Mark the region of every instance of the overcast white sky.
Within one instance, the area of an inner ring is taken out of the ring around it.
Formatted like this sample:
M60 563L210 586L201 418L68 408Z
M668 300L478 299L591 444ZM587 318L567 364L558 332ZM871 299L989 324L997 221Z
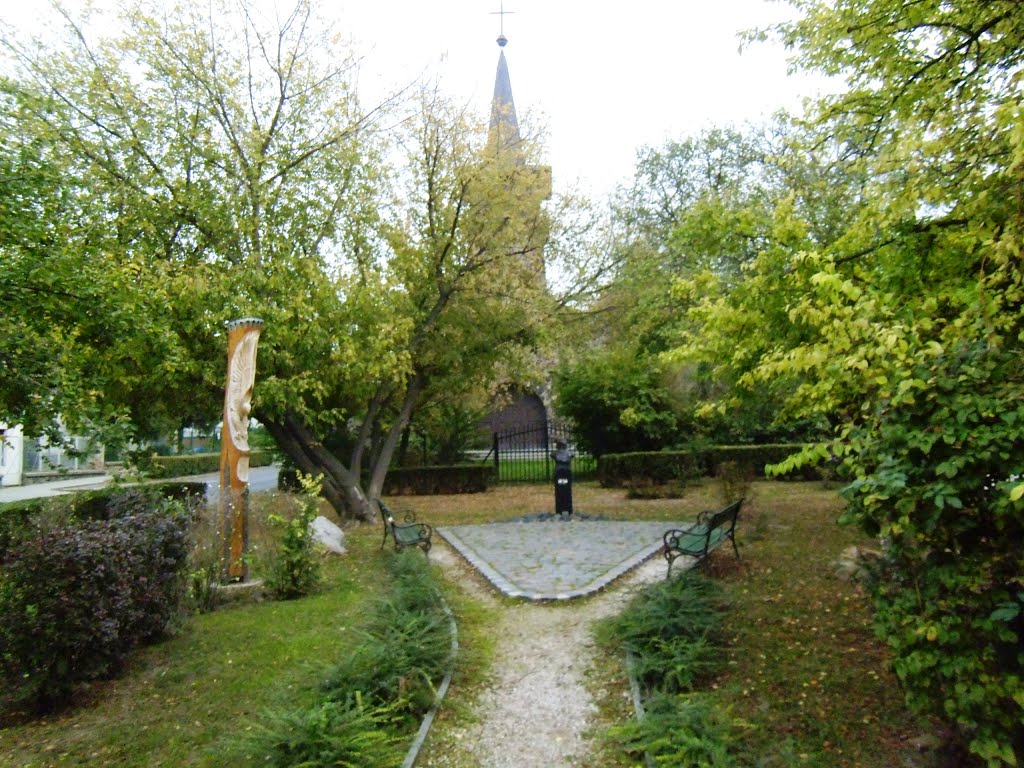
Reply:
M577 0L504 0L504 31L509 41L505 49L517 111L537 113L548 128L548 150L556 187L564 189L580 178L581 188L601 196L631 174L637 148L692 134L704 126L757 120L783 107L798 110L804 96L818 92L823 80L787 75L787 53L779 44L755 43L740 53L740 31L787 19L793 11L784 3L761 0L631 0L615 4ZM492 94L498 53L499 0L463 0L351 2L339 2L341 22L348 23L367 56L362 81L368 87L379 81L395 84L425 68L442 72L447 89L486 112Z
M547 127L547 149L556 188L566 190L579 181L580 189L599 198L631 175L637 148L693 134L702 127L765 118L780 107L799 109L802 98L820 90L822 80L787 75L787 53L776 43L755 43L740 53L739 31L785 19L792 12L787 4L762 0L633 0L616 4L579 0L504 0L504 32L510 42L505 49L518 113L530 113ZM364 99L371 100L424 74L439 75L444 90L487 115L498 56L499 0L322 0L324 12L338 18L340 31L354 39L356 51L365 55L359 80ZM0 19L31 25L47 0L6 0ZM275 0L280 6L290 6L290 0Z

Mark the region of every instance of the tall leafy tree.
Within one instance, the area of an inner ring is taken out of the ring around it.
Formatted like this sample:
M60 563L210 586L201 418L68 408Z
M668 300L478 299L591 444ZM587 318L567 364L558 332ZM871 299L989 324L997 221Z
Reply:
M780 29L802 65L846 78L847 89L823 101L811 124L820 141L839 141L845 171L865 179L860 205L833 242L760 251L741 284L700 297L690 315L699 328L676 353L683 358L697 357L755 387L786 379L796 385L786 406L789 416L827 416L836 426L835 439L789 461L838 460L850 480L848 518L885 542L885 567L873 592L878 631L889 643L910 704L949 722L961 764L1016 765L1024 758L1024 565L1019 544L1024 528L1020 467L1024 465L1024 390L1021 373L1024 309L1021 261L1022 114L1020 106L1024 13L1016 2L896 2L892 0L805 1L795 3L803 18ZM800 210L777 209L775 228L796 233L807 226ZM704 286L692 280L679 289L695 297Z
M313 7L303 0L284 16L266 20L256 4L216 2L167 10L159 3L141 3L120 18L123 33L94 36L95 21L64 16L68 37L54 49L7 42L22 87L39 95L38 105L19 116L19 131L63 152L62 176L73 180L90 204L92 228L104 231L114 271L130 275L150 325L159 329L161 344L133 357L133 367L150 377L111 375L101 392L109 402L216 414L223 386L223 325L233 317L263 317L254 412L298 468L322 476L322 492L342 514L369 517L405 425L422 398L484 381L495 361L515 349L530 348L560 301L547 291L540 246L562 231L556 205L541 205L550 185L526 143L514 154L486 153L486 133L429 89L390 136L376 130L381 109L364 110L351 86L355 72ZM391 139L407 159L392 171L384 166Z

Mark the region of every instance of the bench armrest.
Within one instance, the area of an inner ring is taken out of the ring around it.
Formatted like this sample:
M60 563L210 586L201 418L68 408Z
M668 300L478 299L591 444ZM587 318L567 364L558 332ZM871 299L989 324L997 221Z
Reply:
M663 544L665 549L678 549L681 538L691 531L679 529L670 529L663 534Z

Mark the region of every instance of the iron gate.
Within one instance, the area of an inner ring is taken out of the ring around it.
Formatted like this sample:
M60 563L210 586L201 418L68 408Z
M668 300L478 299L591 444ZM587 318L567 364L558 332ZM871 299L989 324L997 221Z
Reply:
M563 422L536 422L492 434L492 447L483 461L493 463L499 483L537 483L553 481L554 462L551 456L557 441L564 441L573 453L571 467L575 480L591 479L596 474L596 460L587 453L581 451L574 444L571 428Z

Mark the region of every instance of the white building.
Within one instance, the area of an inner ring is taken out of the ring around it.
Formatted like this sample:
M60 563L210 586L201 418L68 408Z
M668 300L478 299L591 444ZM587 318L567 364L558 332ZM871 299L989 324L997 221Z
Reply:
M5 423L0 423L0 487L21 485L23 481L24 439L20 424L10 428Z

